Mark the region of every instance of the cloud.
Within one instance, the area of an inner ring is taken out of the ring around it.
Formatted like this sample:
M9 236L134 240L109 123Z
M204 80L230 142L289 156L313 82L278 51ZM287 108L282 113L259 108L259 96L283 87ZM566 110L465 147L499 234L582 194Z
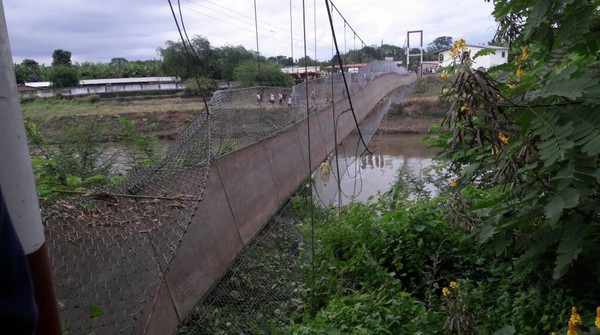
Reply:
M17 0L3 2L14 62L19 62L29 57L41 63L50 64L53 49L71 50L73 62L106 62L115 57L123 57L131 60L160 58L155 49L163 46L166 41L180 39L167 1L129 0L125 1L109 0L98 1L86 0ZM347 21L346 25L336 12L332 15L336 37L341 51L361 47L361 39L368 45L390 44L404 47L407 30L424 30L424 46L439 36L464 37L471 43L486 43L494 34L494 22L490 14L494 6L482 0L459 0L442 2L373 0L338 0L333 3ZM332 59L332 34L325 4L321 1L307 1L304 13L300 2L285 0L257 0L259 51L266 56L284 55L291 56L292 48L296 59L304 55L304 31L306 31L307 54L315 59L315 39L317 45L316 58L320 60ZM254 20L254 2L247 0L230 0L226 4L218 0L180 0L188 35L204 35L215 48L226 45L241 45L251 50L257 50ZM290 23L290 2L292 19ZM356 35L349 28L354 28Z

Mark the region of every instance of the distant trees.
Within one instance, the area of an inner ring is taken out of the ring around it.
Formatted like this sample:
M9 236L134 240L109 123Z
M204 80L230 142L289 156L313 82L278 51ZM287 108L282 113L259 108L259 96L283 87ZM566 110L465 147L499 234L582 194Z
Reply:
M247 60L256 60L253 52L248 50L244 47L240 45L236 46L227 45L223 47L215 49L215 53L217 57L217 60L219 72L217 75L216 79L233 80L235 75L234 76L235 69L238 65Z
M51 67L48 80L51 82L51 86L56 87L70 87L77 86L79 82L79 72L77 68L73 66L58 65Z
M177 76L183 79L192 78L198 76L202 77L215 78L219 77L218 69L217 54L211 47L210 43L205 37L196 35L191 39L190 43L184 44L180 42L166 41L164 48L156 49L163 59L163 70L167 73Z
M15 64L15 71L16 79L18 84L23 84L27 82L34 82L42 80L42 70L39 65L35 60L29 59L25 59L19 64Z
M52 66L68 66L72 65L71 62L71 57L72 53L70 51L66 51L61 49L56 49L55 51L54 49L52 56L53 60L52 62Z
M256 60L246 60L236 67L234 78L241 87L263 86L286 87L292 85L292 78L288 75L282 72L280 68L277 64L264 61L261 61L260 66L260 74L259 74Z
M81 79L121 78L140 77L163 76L162 64L161 60L129 61L124 58L113 58L110 63L102 63L86 62L76 65L79 69L81 75Z
M427 45L426 51L437 52L451 48L453 40L452 37L448 36L442 36L435 38L432 42Z
M185 79L197 77L203 77L215 79L233 80L235 68L241 63L247 60L256 59L254 52L247 49L241 45L237 46L227 45L220 48L212 48L209 41L204 36L194 36L191 40L190 44L186 43L186 46L180 42L169 41L165 42L165 47L156 49L163 59L162 66L164 72Z
M438 58L437 53L444 50L450 49L453 41L452 37L446 36L442 36L435 38L432 42L427 45L424 55L424 60L437 60Z
M53 60L48 79L53 87L67 87L78 86L80 75L78 68L71 65L71 52L60 49L55 49L52 55Z
M312 59L308 56L304 57L302 57L298 59L297 66L301 66L299 67L306 66L316 66L321 65L321 62Z

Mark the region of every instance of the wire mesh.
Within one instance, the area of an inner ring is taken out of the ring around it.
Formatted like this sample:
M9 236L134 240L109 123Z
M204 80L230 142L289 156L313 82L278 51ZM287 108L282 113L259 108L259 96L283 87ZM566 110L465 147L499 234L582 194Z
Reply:
M289 208L285 208L272 218L268 225L257 235L253 241L242 250L226 274L202 303L195 307L188 319L178 327L177 334L271 334L282 333L291 326L290 315L295 312L301 312L304 307L303 298L305 278L303 268L304 262L301 256L301 250L305 248L303 236L298 227L299 219L294 216Z
M69 334L91 333L100 334L131 333L144 308L156 297L158 287L186 232L205 188L211 159L256 143L300 122L306 115L307 108L314 113L359 91L378 76L393 73L408 75L407 71L393 63L381 61L369 64L358 73L347 74L347 89L341 73L325 75L288 88L262 87L222 90L216 92L209 102L209 114L200 114L170 147L164 158L154 165L131 174L119 184L106 186L96 192L49 203L42 202L42 209L55 285L64 331ZM227 276L224 291L210 295L198 309L206 309L208 314L216 311L201 306L216 306L217 310L233 307L236 313L243 313L240 308L242 301L250 311L265 297L274 299L271 315L254 315L254 321L269 324L285 324L285 316L293 307L288 296L279 300L273 289L281 294L298 287L277 279L278 271L287 276L294 276L285 267L297 261L297 247L302 242L293 224L279 222L262 234L251 247L260 251L265 243L276 248L270 258L259 264L255 256L239 256L240 270L233 270ZM256 277L263 286L245 282L241 276L249 267L257 268L264 277ZM199 326L204 322L195 322L199 329L210 329L211 325ZM278 269L270 264L285 266ZM265 236L276 236L272 240ZM271 285L271 290L263 289Z

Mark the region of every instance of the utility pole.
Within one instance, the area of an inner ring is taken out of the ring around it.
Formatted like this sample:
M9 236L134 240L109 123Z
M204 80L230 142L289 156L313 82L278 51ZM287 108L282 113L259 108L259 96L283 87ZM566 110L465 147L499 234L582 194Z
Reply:
M35 187L24 124L20 108L20 102L17 90L7 29L2 1L0 0L0 158L0 183L7 207L16 232L27 258L34 288L35 298L39 312L38 323L34 334L61 335L56 301L49 264L38 200ZM3 277L10 274L2 273Z

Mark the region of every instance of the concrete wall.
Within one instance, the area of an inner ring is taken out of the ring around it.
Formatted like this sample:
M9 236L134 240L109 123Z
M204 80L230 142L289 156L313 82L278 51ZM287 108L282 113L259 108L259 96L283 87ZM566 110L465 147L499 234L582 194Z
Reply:
M171 263L163 281L155 305L151 300L145 307L143 315L136 324L135 334L171 334L182 320L186 318L192 309L224 274L240 250L262 229L269 219L334 148L333 119L340 114L337 128L339 143L356 128L352 114L344 111L350 107L346 100L322 111L292 128L242 150L221 157L212 164L203 199L193 217L188 230L175 257ZM389 92L412 83L416 80L416 75L402 76L391 74L374 79L362 90L352 96L357 120L362 120ZM309 139L308 130L310 126L311 165L309 169Z

